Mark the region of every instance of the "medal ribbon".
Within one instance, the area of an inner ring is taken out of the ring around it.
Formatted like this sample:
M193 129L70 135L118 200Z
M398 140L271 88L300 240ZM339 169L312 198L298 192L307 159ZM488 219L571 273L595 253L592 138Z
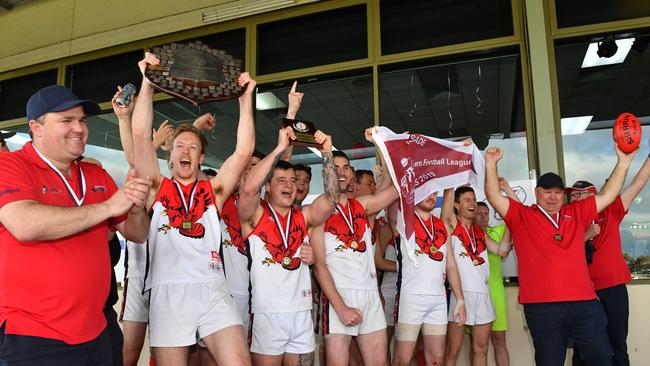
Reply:
M474 229L472 225L471 228L472 235L470 236L469 230L464 226L460 220L461 219L457 219L461 226L463 228L467 235L468 239L469 239L473 254L476 254L477 248Z
M177 191L180 197L183 208L185 212L185 216L187 216L190 212L192 208L194 201L194 197L198 182L198 178L194 183L192 189L191 188L189 207L186 201L182 190L179 183L175 180L173 180L174 183Z
M289 232L291 224L292 214L292 209L289 210L286 227L284 231L282 229L280 225L280 221L278 216L273 208L269 202L268 206L275 220L276 224L277 227L279 231L285 247L285 249L289 250L288 242Z
M337 204L337 209L341 214L346 224L350 230L350 232L354 237L354 229L352 225L352 216L350 208L350 203L348 200L347 212L348 210L349 220L348 218L344 213L340 204Z
M560 218L560 214L558 211L556 214L556 220L554 220L551 217L544 209L537 205L536 207L540 210L553 225L558 231L559 234L560 227L559 226Z
M63 182L69 193L71 197L77 206L82 206L86 193L86 184L85 177L82 170L79 161L76 162L78 173L79 185L81 189L81 197L78 197L76 193L69 184L67 180L58 168L48 159L37 150L36 147L32 145L35 151L38 155L51 169L57 173L59 177Z
M421 218L418 213L414 211L415 215L427 234L429 238L433 243L435 236L435 234L433 220L431 220L431 231L429 231L424 222Z

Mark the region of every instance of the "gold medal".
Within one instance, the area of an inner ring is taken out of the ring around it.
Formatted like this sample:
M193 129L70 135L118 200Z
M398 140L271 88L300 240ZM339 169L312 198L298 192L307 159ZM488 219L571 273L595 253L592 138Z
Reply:
M352 241L352 243L350 245L351 248L356 250L358 247L358 243L356 241Z
M557 233L556 235L555 233L554 239L557 241L561 241L563 238L561 234Z
M289 266L291 263L291 259L287 256L285 256L282 260L282 265L285 266Z
M190 230L191 229L193 225L192 224L189 220L184 220L182 224L182 229L186 230Z
M474 259L475 260L472 260L473 265L476 266L478 265L478 260Z
M431 253L435 253L437 252L437 248L434 246L432 246L428 249L430 249Z

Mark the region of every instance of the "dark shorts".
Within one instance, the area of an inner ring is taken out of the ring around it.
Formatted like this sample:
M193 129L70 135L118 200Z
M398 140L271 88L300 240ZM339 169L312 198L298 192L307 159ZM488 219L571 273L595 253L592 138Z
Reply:
M0 328L0 366L98 366L113 366L113 358L110 337L106 329L95 339L88 342L75 345L70 345L58 340L46 338L8 334L5 334L5 328L4 323Z

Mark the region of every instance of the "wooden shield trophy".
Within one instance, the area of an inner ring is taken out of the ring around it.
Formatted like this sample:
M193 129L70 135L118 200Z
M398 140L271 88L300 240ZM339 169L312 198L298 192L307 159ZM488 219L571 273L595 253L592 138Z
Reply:
M223 51L212 49L199 41L185 43L173 43L154 47L149 51L157 56L160 61L159 65L149 67L145 73L147 81L156 89L173 96L188 101L196 106L200 103L211 101L219 101L237 98L244 92L244 88L238 84L238 78L241 73L242 61L234 58Z

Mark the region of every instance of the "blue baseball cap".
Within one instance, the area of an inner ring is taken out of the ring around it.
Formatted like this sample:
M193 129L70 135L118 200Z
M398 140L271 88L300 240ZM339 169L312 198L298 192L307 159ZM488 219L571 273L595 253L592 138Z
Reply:
M26 109L28 121L34 120L50 112L61 112L80 105L84 108L84 113L88 116L99 114L101 110L97 103L89 100L80 100L72 91L65 87L60 85L53 85L42 88L31 96L27 103Z

